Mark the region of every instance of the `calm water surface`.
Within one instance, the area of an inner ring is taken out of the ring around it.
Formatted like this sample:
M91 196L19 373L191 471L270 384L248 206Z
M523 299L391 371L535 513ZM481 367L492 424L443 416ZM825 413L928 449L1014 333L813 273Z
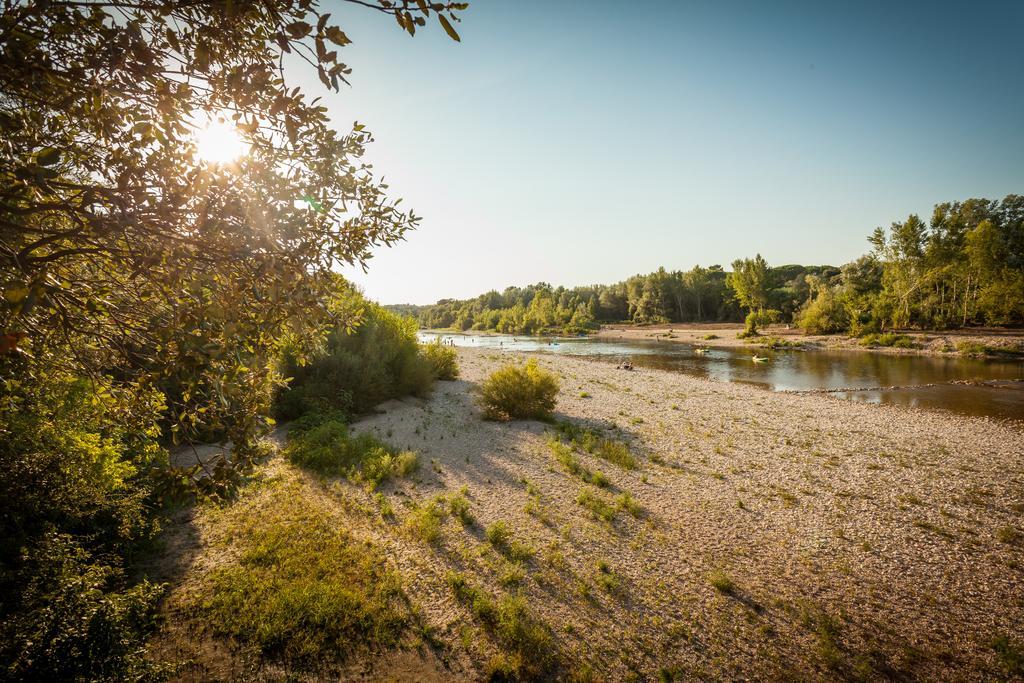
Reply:
M947 410L959 413L1024 421L1024 361L884 354L833 350L770 350L758 348L713 348L700 355L693 346L677 342L583 338L542 338L499 335L483 336L421 332L421 339L429 341L438 336L452 340L456 345L508 351L533 351L600 358L612 362L630 361L636 366L675 371L716 380L746 383L777 391L827 390L849 400ZM754 352L769 359L766 363L751 362Z

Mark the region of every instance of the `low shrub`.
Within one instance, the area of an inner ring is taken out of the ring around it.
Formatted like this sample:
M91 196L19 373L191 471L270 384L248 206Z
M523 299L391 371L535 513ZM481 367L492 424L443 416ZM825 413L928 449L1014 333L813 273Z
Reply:
M615 503L617 508L625 511L635 518L639 518L643 516L643 508L632 496L629 492L625 491L615 498Z
M155 672L145 656L145 644L152 629L160 590L131 572L131 560L151 542L158 520L155 490L159 484L154 472L165 471L166 453L159 445L159 417L165 406L161 396L145 388L120 386L101 377L76 378L51 371L28 372L26 356L0 354L0 653L0 680L35 681L134 680L147 679Z
M450 495L447 500L449 512L458 519L465 526L471 526L476 522L470 510L470 505L467 496L468 490L464 487L458 493Z
M885 333L881 334L874 333L864 336L860 341L860 345L868 347L888 347L906 349L915 348L916 346L908 335L892 333Z
M761 347L774 350L781 349L797 349L802 348L802 344L798 342L794 342L777 337L767 337L759 340L752 340L747 343L758 343Z
M534 554L532 548L514 540L511 529L505 521L497 520L486 528L486 537L489 543L501 554L513 562L519 562L527 560Z
M716 570L709 575L709 581L715 589L724 594L732 594L736 589L734 581L726 574L720 570Z
M311 417L297 432L293 429L284 452L286 458L294 464L327 476L343 476L367 483L372 489L391 476L408 476L418 468L418 455L410 451L399 452L383 443L370 434L351 435L347 426L336 419L327 419L316 424Z
M146 680L154 674L153 665L144 658L146 635L155 623L157 601L163 590L147 582L125 587L124 573L121 569L96 561L69 535L51 534L33 551L32 564L33 576L18 595L6 595L2 598L4 617L0 622L0 680ZM11 614L7 608L16 600L21 609Z
M559 390L559 381L555 375L539 367L535 359L531 359L523 366L507 365L491 374L482 384L480 390L480 402L486 419L501 420L505 421L516 418L546 419L550 417L555 406L557 394Z
M980 343L967 341L956 341L955 348L961 355L974 356L984 356L988 354L988 349L985 345Z
M449 381L457 379L459 372L456 351L454 347L443 345L440 339L435 339L432 343L420 345L420 353L431 366L435 377L440 380Z

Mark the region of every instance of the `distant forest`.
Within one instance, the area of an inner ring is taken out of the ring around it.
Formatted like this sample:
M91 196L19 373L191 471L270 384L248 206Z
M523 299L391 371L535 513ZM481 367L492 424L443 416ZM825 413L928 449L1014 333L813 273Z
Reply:
M395 305L388 308L416 318L423 327L529 334L548 332L581 333L612 322L651 323L728 322L747 321L749 330L773 321L793 323L812 333L847 332L861 335L893 328L948 328L982 324L1017 325L1024 322L1024 196L1010 195L1001 200L974 199L936 205L929 223L914 215L885 229L878 227L869 238L871 252L841 267L791 265L769 266L760 256L734 261L729 272L719 265L682 271L660 270L612 284L568 288L541 283L485 293L468 300L445 299L428 306Z

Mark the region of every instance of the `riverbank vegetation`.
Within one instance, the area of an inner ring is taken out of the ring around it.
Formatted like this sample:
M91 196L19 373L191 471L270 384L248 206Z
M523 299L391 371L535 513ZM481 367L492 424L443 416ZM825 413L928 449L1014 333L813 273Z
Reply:
M871 252L841 267L790 265L771 267L760 256L736 260L728 272L718 265L676 272L663 269L614 284L566 288L543 283L488 292L470 300L442 300L431 306L395 308L416 316L423 327L495 331L514 334L582 333L607 323L747 322L747 334L773 322L791 323L814 334L843 333L859 335L907 327L944 329L974 325L1016 325L1024 323L1024 196L1009 195L1001 200L972 199L936 205L929 224L914 215L870 235Z
M292 84L281 65L298 53L327 89L338 92L351 71L338 57L350 39L314 1L281 0L263 3L7 3L0 17L0 129L5 163L0 168L0 455L0 678L15 680L137 680L157 672L143 654L161 591L138 568L171 508L198 499L229 500L246 473L269 454L263 438L273 426L272 411L291 416L315 407L352 415L387 396L427 391L437 367L417 349L414 326L366 302L334 273L339 264L365 265L372 248L391 245L419 223L361 160L372 137L361 123L339 133L318 101ZM429 19L457 40L453 24L465 3L360 3L392 18L410 35ZM305 590L279 595L258 562L224 578L224 586L268 596L269 622L288 624L287 602ZM230 634L262 633L262 619L243 595L210 605ZM173 466L173 453L183 445L213 441L226 446L217 460ZM311 362L334 372L329 390L302 371ZM302 562L271 553L268 560L299 572ZM349 638L349 628L339 621L325 638ZM296 395L286 392L290 372L299 382ZM227 143L239 153L230 159L220 154Z

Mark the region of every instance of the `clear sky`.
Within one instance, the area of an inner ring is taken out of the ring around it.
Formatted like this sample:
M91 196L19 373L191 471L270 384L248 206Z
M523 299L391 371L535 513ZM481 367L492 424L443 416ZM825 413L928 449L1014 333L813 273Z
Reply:
M716 264L759 252L771 263L842 264L866 252L869 231L915 212L928 215L934 203L977 196L998 198L1024 189L1024 2L984 3L802 2L474 0L458 26L463 42L453 43L436 24L410 38L388 16L327 0L336 20L354 42L342 52L353 71L351 88L325 98L340 128L357 119L375 133L370 158L393 192L424 217L421 228L392 249L378 249L367 273L345 271L372 298L385 303L426 303L540 281L568 285L616 282L635 273Z

